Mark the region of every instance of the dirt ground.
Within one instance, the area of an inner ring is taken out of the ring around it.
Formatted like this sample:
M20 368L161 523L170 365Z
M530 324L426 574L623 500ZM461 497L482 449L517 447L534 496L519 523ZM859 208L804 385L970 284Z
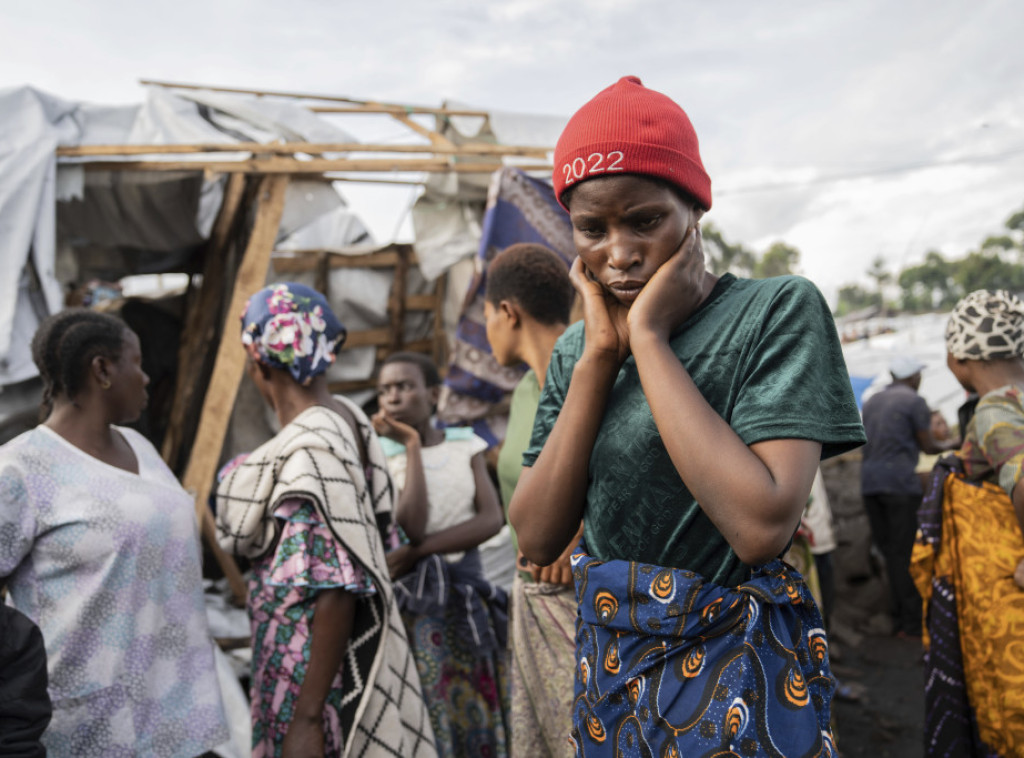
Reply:
M834 672L840 684L840 691L833 703L837 743L842 758L893 756L913 758L923 755L923 672L921 641L893 637L888 609L888 594L882 564L870 549L870 530L860 497L859 477L860 455L856 452L823 464L823 472L836 526L838 546L833 556L836 573L836 604L831 631Z

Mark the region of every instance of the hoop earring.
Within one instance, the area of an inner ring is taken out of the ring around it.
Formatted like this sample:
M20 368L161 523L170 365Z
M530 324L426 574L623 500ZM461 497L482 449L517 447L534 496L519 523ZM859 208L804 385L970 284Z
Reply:
M100 383L101 388L105 390L109 389L111 386L111 382L107 379L103 379Z

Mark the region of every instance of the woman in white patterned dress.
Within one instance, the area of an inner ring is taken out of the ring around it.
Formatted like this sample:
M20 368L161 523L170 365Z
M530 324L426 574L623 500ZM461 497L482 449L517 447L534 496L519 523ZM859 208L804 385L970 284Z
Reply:
M118 318L92 311L72 308L45 320L33 339L33 356L44 382L43 423L0 448L0 584L6 583L14 605L41 628L47 653L53 719L42 739L51 756L196 756L227 740L227 732L202 597L200 552L193 503L151 444L137 432L118 425L137 420L146 404L148 378L142 369L139 338Z

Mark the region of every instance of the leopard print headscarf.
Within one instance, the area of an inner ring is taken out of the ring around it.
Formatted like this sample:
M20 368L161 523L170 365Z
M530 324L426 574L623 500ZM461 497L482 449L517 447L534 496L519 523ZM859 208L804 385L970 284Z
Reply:
M946 344L948 352L955 358L961 360L988 360L1007 359L1024 356L1024 302L1005 290L977 290L964 297L956 306L951 314L946 330Z

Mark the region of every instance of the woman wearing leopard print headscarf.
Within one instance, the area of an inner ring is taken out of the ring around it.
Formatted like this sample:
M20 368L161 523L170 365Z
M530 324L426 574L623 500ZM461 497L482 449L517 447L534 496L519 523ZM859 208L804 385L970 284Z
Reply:
M965 430L961 451L940 461L932 472L931 485L919 512L920 530L911 569L926 604L927 641L925 746L927 755L1024 755L1024 659L1020 647L1020 630L1024 625L1024 483L1024 349L1024 302L1007 291L978 290L958 302L946 329L947 364L963 388L980 396L975 414Z

